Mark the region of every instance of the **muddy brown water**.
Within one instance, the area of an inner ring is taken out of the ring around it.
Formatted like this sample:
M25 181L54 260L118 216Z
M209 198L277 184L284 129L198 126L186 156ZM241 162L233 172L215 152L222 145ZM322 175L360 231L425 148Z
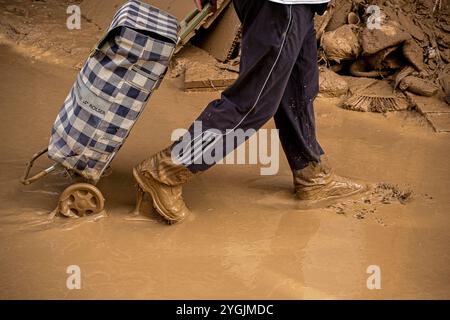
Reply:
M449 222L450 188L448 157L450 153L449 135L436 135L417 115L406 113L383 115L351 112L335 108L336 101L319 99L316 104L320 140L338 173L371 183L385 181L414 189L414 198L411 202L367 205L366 215L358 216L350 199L339 214L332 208L301 209L292 197L290 171L283 157L278 176L259 176L259 167L250 165L218 166L196 178L185 187L185 199L195 214L192 219L179 225L168 227L147 206L139 219L133 219L128 213L133 209L135 193L131 172L132 165L168 144L172 129L186 126L217 93L183 93L181 79L167 79L156 93L113 164L113 173L98 184L107 199L108 217L94 221L87 219L74 220L58 217L50 222L46 216L55 206L59 193L71 183L62 176L50 176L28 187L18 183L26 162L32 154L47 144L52 124L77 72L72 69L48 65L25 58L3 46L0 50L0 68L2 75L0 86L1 136L0 151L0 298L137 298L237 298L450 298ZM370 265L379 265L382 273L381 290L367 290L367 269ZM81 290L68 290L66 267L77 264L81 270ZM52 163L47 160L39 163L40 169Z

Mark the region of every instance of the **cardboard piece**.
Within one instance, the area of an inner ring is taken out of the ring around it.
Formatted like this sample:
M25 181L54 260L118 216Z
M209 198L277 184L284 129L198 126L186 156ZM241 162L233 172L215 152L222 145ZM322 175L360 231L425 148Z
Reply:
M208 52L218 60L222 62L229 60L234 51L239 44L240 39L241 25L234 8L232 2L224 11L223 13L210 28L202 41L197 45L201 48Z

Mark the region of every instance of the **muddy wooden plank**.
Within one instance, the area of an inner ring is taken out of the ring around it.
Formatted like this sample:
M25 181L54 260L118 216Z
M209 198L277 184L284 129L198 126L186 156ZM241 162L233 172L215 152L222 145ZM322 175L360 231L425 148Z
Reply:
M434 112L432 113L427 113L425 116L428 121L432 126L436 132L450 132L450 113L444 113Z
M221 79L211 80L207 79L202 81L200 80L193 82L190 83L190 87L185 88L186 93L187 92L195 92L216 91L223 91L233 83L234 82L226 79Z
M207 64L206 65L200 64L193 64L188 67L185 72L185 79L184 83L185 87L185 91L190 91L217 90L221 90L229 86L234 83L238 76L238 73L231 72L217 68Z
M184 76L184 83L186 91L220 90L232 84L238 78L238 73L222 69L217 66L217 60L205 51L190 44L181 55L186 60Z
M407 95L410 100L420 113L424 114L431 113L441 113L450 112L450 107L447 103L440 99L436 97L427 97L416 95L411 93L407 93Z
M215 76L202 76L192 71L186 70L185 75L185 90L188 91L196 90L197 91L213 89L214 90L221 90L233 84L237 78L237 75L235 76L230 72L222 74L218 74Z

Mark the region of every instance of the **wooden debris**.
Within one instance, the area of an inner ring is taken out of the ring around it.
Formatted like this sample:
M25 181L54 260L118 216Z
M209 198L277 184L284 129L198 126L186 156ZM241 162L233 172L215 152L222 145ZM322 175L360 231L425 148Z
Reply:
M192 72L187 69L185 75L185 91L219 91L225 89L234 83L237 78L204 78L206 77L201 78L197 77L198 75Z
M425 116L425 117L432 126L435 131L439 133L446 132L450 132L450 113L430 113Z
M239 45L241 33L241 25L235 11L234 7L231 3L224 11L221 17L217 19L215 24L212 25L204 39L198 44L198 46L208 52L218 60L222 62L226 61L232 58L232 54L236 51L236 47Z
M411 93L407 93L408 99L418 112L420 112L427 120L436 132L450 132L450 106L440 99L436 97L425 97L416 95Z
M185 91L207 91L222 90L233 83L237 78L239 74L219 67L217 60L205 51L190 44L188 44L172 61L170 72L170 76L175 77L181 76L181 80L183 81ZM234 61L231 61L227 64L231 66L236 65L238 60Z
M424 115L428 113L450 113L450 106L443 101L437 97L427 97L421 96L411 93L406 93L407 96L411 103L417 110L419 112Z
M195 9L185 16L185 17L180 23L181 28L180 33L180 41L175 52L179 52L183 46L189 42L194 36L200 28L207 29L220 15L225 8L227 8L231 1L232 0L218 0L217 5L217 11L213 13L211 10L211 4L207 3L204 7L202 11Z

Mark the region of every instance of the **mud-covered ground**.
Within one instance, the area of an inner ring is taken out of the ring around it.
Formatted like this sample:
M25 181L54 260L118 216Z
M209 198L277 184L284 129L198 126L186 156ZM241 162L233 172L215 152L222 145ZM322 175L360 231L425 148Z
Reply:
M197 177L185 187L185 198L194 213L193 218L179 225L166 226L147 205L139 220L130 215L135 198L131 169L136 163L167 145L173 129L186 127L210 100L220 93L184 93L182 78L167 78L154 96L113 164L113 172L97 185L106 196L108 217L95 221L88 218L73 220L61 217L48 221L47 216L56 204L59 194L71 182L59 176L50 176L30 186L22 186L19 181L29 157L47 144L52 124L77 72L73 66L80 62L76 54L62 54L59 48L47 47L46 54L36 54L38 45L4 36L0 50L0 105L2 124L0 131L0 298L195 298L347 298L450 298L450 215L449 135L435 133L419 115L411 112L390 113L386 115L346 111L336 107L337 100L317 99L316 106L319 139L338 173L375 185L365 194L326 207L306 209L293 199L290 172L284 157L277 176L260 176L259 165L220 165ZM88 49L99 30L86 21L86 40L79 30L72 35L59 28L60 44L78 37L87 43L71 46ZM68 265L78 265L81 269L81 290L67 290ZM372 265L381 267L381 290L367 289L367 268ZM52 39L53 33L44 33L41 45ZM52 162L44 159L38 167L43 168ZM66 15L57 10L52 13Z

